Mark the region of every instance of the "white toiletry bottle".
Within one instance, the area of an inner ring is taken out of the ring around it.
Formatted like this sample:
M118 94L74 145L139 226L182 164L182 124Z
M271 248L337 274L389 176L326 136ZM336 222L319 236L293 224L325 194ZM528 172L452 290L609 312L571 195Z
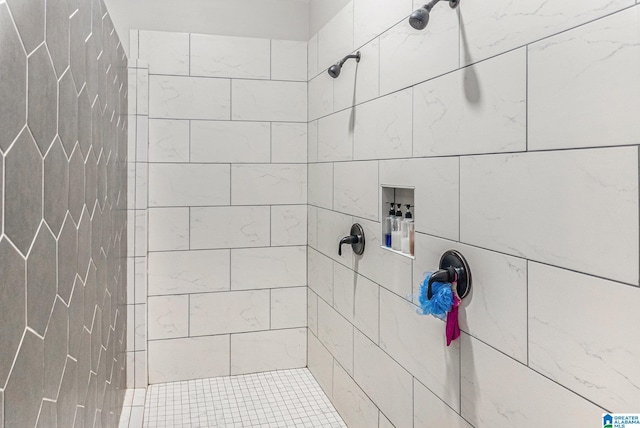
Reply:
M400 208L402 204L397 204L397 210L395 214L395 217L392 223L392 249L397 251L401 251L401 233L402 235L401 227L403 220L402 213Z
M405 218L402 223L401 230L401 249L402 253L407 254L411 254L410 237L410 232L414 229L412 228L413 222L412 214L410 211L411 206L408 204L406 204L407 210L405 216Z
M394 204L389 202L390 206L390 210L387 216L384 221L383 231L384 235L384 243L385 247L390 248L392 247L392 229L393 221L395 217Z

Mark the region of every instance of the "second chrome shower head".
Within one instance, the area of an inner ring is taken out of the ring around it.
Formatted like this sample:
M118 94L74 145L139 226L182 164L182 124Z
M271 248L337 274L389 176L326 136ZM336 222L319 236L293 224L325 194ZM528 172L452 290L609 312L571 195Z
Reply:
M411 14L409 18L409 22L412 27L417 30L423 30L428 25L431 9L441 0L433 0L427 4L416 10ZM459 0L449 0L449 4L451 8L455 8L459 5Z
M343 59L329 67L328 72L328 73L332 78L336 78L340 75L342 66L347 60L351 58L355 58L357 63L358 62L360 61L360 54L359 50L356 54L350 55L345 56Z

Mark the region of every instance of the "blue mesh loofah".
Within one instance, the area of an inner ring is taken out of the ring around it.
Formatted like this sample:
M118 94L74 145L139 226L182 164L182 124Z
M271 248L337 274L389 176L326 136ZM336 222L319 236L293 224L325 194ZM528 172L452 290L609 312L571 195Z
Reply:
M440 319L444 320L448 311L450 311L454 302L454 298L450 283L434 282L432 285L432 300L427 300L427 294L428 282L431 276L431 273L427 273L420 287L418 298L419 299L420 307L417 312L422 315L432 315Z

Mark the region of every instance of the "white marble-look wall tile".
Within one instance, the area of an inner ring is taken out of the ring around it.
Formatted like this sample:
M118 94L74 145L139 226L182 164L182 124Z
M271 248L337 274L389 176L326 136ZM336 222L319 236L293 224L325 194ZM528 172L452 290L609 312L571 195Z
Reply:
M153 208L149 209L149 251L184 250L189 248L189 207L180 207L178 208Z
M358 49L361 55L360 61L356 63L354 60L350 60L345 63L341 70L340 77L334 80L334 109L336 111L353 106L377 97L379 93L379 39L376 38L364 46Z
M147 351L135 351L134 370L135 371L134 378L134 384L135 388L146 388L149 384L148 377L147 360Z
M147 304L141 304L139 305L134 305L135 309L135 344L134 351L145 351L147 342Z
M231 201L232 205L267 204L301 204L307 202L307 164L248 164L244 165L231 165Z
M148 164L143 162L136 162L135 167L135 208L138 210L145 210L148 206Z
M333 380L333 364L334 360L331 354L317 338L312 332L308 331L308 367L311 372L325 393L330 399L332 398Z
M446 346L445 331L445 323L433 317L416 314L417 307L387 290L380 289L380 347L454 410L459 411L460 385L459 381L460 371L460 348L459 341L452 342L450 346Z
M282 121L307 122L307 82L270 81L248 80L232 80L232 120Z
M269 330L270 294L269 290L257 290L255 291L235 291L218 293L196 294L190 295L189 319L191 336L213 335L231 333L265 330Z
M192 164L149 164L149 205L153 207L158 206L201 206L228 205L230 201L229 189L230 181L230 165Z
M414 206L412 210L416 231L455 240L459 239L459 159L453 157L380 161L380 185L387 187L414 187ZM433 201L438 201L437 209L433 205ZM384 203L393 201L381 201ZM382 214L386 216L386 210Z
M302 245L307 245L307 205L284 205L282 206L271 206L271 246Z
M353 160L353 138L355 123L355 109L348 109L324 117L318 120L317 131L317 158L318 162Z
M136 328L135 319L135 305L131 304L126 305L127 317L126 347L126 349L130 352L134 351L135 347L135 326Z
M461 252L469 264L472 277L471 293L464 299L459 311L460 328L464 331L523 363L527 365L527 268L525 260L502 254L418 233L415 238L416 258L414 264L413 281L414 287L413 294L417 295L426 271L436 271L443 252L453 249Z
M270 75L270 39L213 35L191 34L190 69L192 76L269 79Z
M135 231L135 251L134 255L137 257L147 257L147 250L151 248L151 244L147 241L148 234L151 224L148 225L149 219L148 210L135 210L135 221L134 225Z
M213 336L154 341L149 341L149 383L152 384L193 379L223 376L230 375L230 340L228 335Z
M277 247L238 249L231 250L231 289L236 290L258 289L306 286L306 261L307 257L305 245L296 247Z
M336 409L349 428L374 428L378 426L378 409L368 396L362 390L347 372L334 360L333 389L333 402Z
M307 363L307 328L298 328L297 329L275 330L231 335L231 375L305 367Z
M378 343L379 321L378 311L379 295L379 286L373 282L338 263L334 263L334 307L345 318L374 342Z
M638 152L637 148L611 148L461 158L461 241L537 261L634 284L638 284Z
M526 145L526 49L522 48L423 83L414 87L413 110L413 156L444 156L448 155L525 151Z
M230 250L205 250L200 251L155 252L149 254L148 295L154 295L187 294L230 290Z
M561 384L607 409L631 409L640 402L640 368L637 363L640 357L640 342L629 337L629 328L640 325L640 312L636 311L640 303L640 289L597 278L531 262L529 266L529 362L531 367ZM555 295L569 299L557 298L551 298Z
M448 406L427 388L414 378L414 387L413 391L414 405L414 427L439 427L462 428L473 428L461 416Z
M353 263L353 252L350 245L342 245L342 256L338 256L338 245L340 240L345 236L349 235L351 227L354 222L352 216L336 212L323 209L318 209L318 250L336 261L341 263L346 266L351 267Z
M207 207L190 209L190 240L192 249L238 248L243 247L255 247L268 246L270 242L270 208L266 206L255 207L247 206L245 207Z
M332 64L337 62L352 51L354 47L354 31L353 8L353 2L351 1L342 9L326 24L320 30L318 34L318 65L319 69L326 69Z
M322 70L319 75L311 79L308 83L308 120L314 120L332 113L334 111L333 106L334 102L333 97L333 93L334 79L329 76L326 70Z
M318 234L317 223L317 216L318 208L307 204L307 245L312 248L317 248L317 238Z
M136 203L135 193L136 195L136 163L130 160L127 164L127 204L129 210L136 210L135 202Z
M302 41L276 40L271 40L271 79L278 80L307 81L307 43Z
M136 154L137 146L136 148L137 128L137 116L130 113L127 117L127 124L128 128L127 137L127 162L132 163L136 161ZM131 109L136 107L129 105L129 111L133 111ZM129 72L133 71L135 74L135 69L128 69ZM129 94L133 90L129 87ZM131 77L129 77L130 86L131 84ZM131 98L136 99L136 97L134 96ZM133 91L135 91L135 87L134 85Z
M276 163L307 163L307 131L308 125L305 123L271 123L271 162Z
M148 332L149 340L163 339L185 337L189 335L189 295L177 295L175 296L150 296L148 299Z
M458 14L450 8L447 2L440 2L433 8L432 14L438 18L430 20L429 25L422 31L415 30L404 20L380 36L380 94L386 94L415 84L448 72L458 68L459 63L458 52L459 29L458 24Z
M412 90L408 89L391 94L357 106L355 110L354 159L374 159L412 157Z
M126 354L126 363L129 368L126 372L126 382L127 388L135 388L135 369L131 369L135 367L135 358L136 352L127 351Z
M461 42L461 61L463 65L478 61L541 39L625 8L633 4L633 0L595 0L588 2L573 0L561 2L550 2L543 0L520 2L509 0L497 0L487 4L479 2L469 2L460 5L460 13L463 38Z
M149 77L149 71L147 67L136 69L136 85L135 83L137 100L136 103L136 110L131 112L140 115L148 115L150 110L149 100L150 96L150 87L151 81Z
M132 260L134 260L134 264L128 266L133 266L134 274L134 282L133 286L135 287L134 300L128 300L128 303L141 304L146 303L147 291L148 264L147 257L137 257ZM130 270L129 267L126 269Z
M270 162L270 124L265 122L195 121L191 121L191 139L190 154L192 162L238 163L253 162Z
M317 314L318 297L316 293L312 291L308 287L307 291L308 295L307 302L307 325L311 332L317 335L318 319L317 317L318 313Z
M153 118L186 119L212 119L229 120L231 109L231 85L230 80L194 77L174 76L165 76L160 75L149 77L149 93L150 97L149 108L149 116Z
M360 332L355 330L354 369L354 379L363 390L389 419L396 428L408 428L413 427L413 394L412 375Z
M638 114L640 108L640 10L635 7L533 44L529 46L528 78L529 102L529 149L548 149L638 144L640 140L640 122Z
M333 174L334 164L330 163L324 163L320 164L308 164L308 203L315 206L330 209L333 207Z
M307 287L296 287L294 288L289 288L275 289L271 290L271 296L270 329L280 329L302 327L307 327Z
M334 209L338 211L365 218L376 221L379 217L379 210L378 165L378 161L364 161L362 162L343 162L334 164Z
M353 374L354 331L354 326L323 300L318 300L318 338L321 342L344 368L348 373Z
M378 413L378 428L395 428L394 426L384 414L380 411Z
M135 129L136 141L136 162L148 162L148 153L149 131L149 121L148 116L136 116L136 125Z
M354 41L356 47L361 46L402 20L407 23L405 19L412 11L412 0L386 1L388 0L354 0Z
M318 161L318 121L313 121L308 123L307 132L307 163L314 163Z
M189 121L185 120L151 119L149 122L149 162L172 162L176 163L189 161L189 134Z
M586 426L593 425L593 421L601 421L603 410L581 397L523 365L462 332L460 339L461 345L461 415L474 426L535 428L545 426Z
M333 261L324 255L310 248L308 251L308 286L313 292L330 304L333 304Z
M309 40L307 46L307 80L310 80L317 75L318 69L318 34L314 34Z
M183 33L171 32L149 31L141 30L139 33L139 49L138 58L144 59L149 62L149 74L189 75L189 33Z
M129 116L128 120L129 126L129 131L131 131L133 122L132 118L137 112L137 68L128 68L127 73L128 77L127 86L127 103ZM129 132L129 138L132 136L131 132ZM129 161L133 160L130 156Z

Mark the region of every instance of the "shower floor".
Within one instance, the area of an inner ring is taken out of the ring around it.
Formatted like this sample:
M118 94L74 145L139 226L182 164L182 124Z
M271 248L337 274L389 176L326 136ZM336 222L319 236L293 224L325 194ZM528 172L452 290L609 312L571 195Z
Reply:
M143 414L143 427L257 427L282 428L297 427L346 428L346 426L308 369L304 368L254 374L195 380L152 385L147 388ZM121 423L119 427L137 428L132 413L129 425Z

